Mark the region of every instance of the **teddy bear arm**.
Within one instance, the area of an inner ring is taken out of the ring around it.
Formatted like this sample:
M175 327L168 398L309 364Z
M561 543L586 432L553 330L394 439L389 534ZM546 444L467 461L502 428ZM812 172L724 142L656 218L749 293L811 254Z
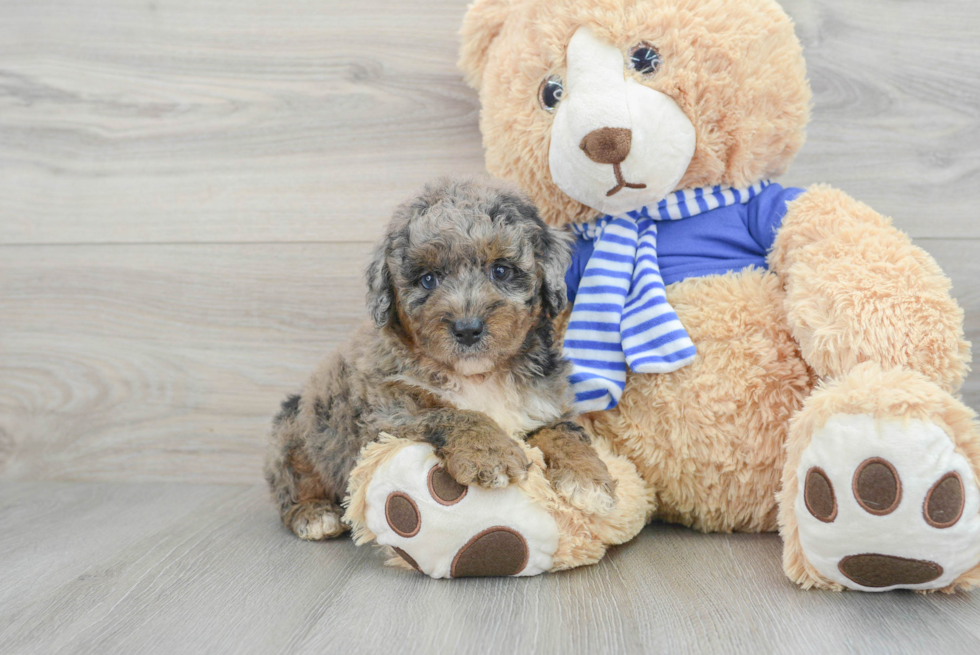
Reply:
M780 276L786 292L785 304L790 328L804 358L819 376L839 377L865 361L876 362L885 368L899 366L919 372L950 392L960 387L968 370L970 347L963 334L963 311L950 295L951 283L930 255L913 244L907 235L891 225L891 221L837 189L815 185L790 204L769 256L770 268Z

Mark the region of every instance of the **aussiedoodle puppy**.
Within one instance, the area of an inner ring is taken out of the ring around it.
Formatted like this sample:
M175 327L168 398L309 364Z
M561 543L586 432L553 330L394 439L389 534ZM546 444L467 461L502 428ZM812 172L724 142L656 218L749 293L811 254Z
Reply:
M530 201L503 183L487 180L443 180L429 186L396 210L367 270L368 307L373 320L319 367L300 394L288 397L274 421L265 472L284 524L302 539L323 539L344 532L341 505L359 451L382 432L431 444L450 475L461 484L499 488L526 477L528 462L516 440L524 440L543 451L548 475L556 490L574 501L575 494L601 494L612 504L616 485L591 446L586 432L573 421L567 366L556 343L553 320L566 304L565 272L571 258L566 234L544 225Z

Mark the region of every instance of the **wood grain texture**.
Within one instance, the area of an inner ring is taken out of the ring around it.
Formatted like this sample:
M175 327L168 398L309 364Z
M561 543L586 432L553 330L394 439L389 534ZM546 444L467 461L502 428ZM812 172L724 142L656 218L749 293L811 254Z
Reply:
M227 245L61 246L25 246L7 249L0 268L0 475L23 480L171 480L249 484L259 479L266 430L280 400L299 387L322 357L341 344L366 316L362 276L369 244L231 244ZM925 240L924 244L954 280L954 293L966 310L967 337L980 344L980 265L975 241ZM974 372L963 389L967 403L980 409L980 372Z
M373 240L393 205L423 181L439 174L480 171L482 164L476 95L463 84L454 64L465 0L436 0L422 4L389 0L247 0L101 0L82 4L61 0L7 0L0 9L0 243L101 243ZM976 237L980 193L980 4L972 0L785 0L805 46L816 101L809 142L785 181L792 184L833 183L889 215L915 236Z
M0 14L0 653L361 652L810 652L842 651L975 653L980 636L980 594L943 596L801 593L781 574L779 539L771 535L704 535L656 524L593 568L531 579L436 581L380 566L379 554L343 539L323 544L301 543L282 529L259 481L265 433L278 404L364 317L362 272L369 247L396 203L424 181L441 174L478 172L482 167L477 101L454 67L464 0L3 0ZM980 42L980 4L972 0L785 0L806 49L816 101L808 144L783 183L831 182L892 217L932 253L952 278L971 341L980 339ZM962 391L968 403L980 409L980 373L973 373Z
M475 95L463 85L455 68L456 36L466 4L460 0L408 4L395 1L221 0L123 0L81 4L57 0L0 3L0 216L0 243L335 241L375 239L392 207L421 183L439 174L477 172L483 167Z
M7 483L0 483L0 519L15 529L0 532L4 556L0 561L0 653L419 653L450 652L631 653L890 652L974 653L980 634L980 595L925 596L909 593L871 594L800 591L781 575L779 538L773 535L701 535L678 527L651 525L631 545L612 550L602 565L528 579L431 580L413 572L386 568L374 548L355 548L347 538L321 543L300 542L280 526L262 487L84 483Z
M815 99L807 143L783 183L806 186L816 182L829 182L895 219L896 225L917 237L978 237L980 216L980 67L977 63L980 52L980 4L971 0L908 0L900 2L889 0L780 0L794 20L803 45Z
M367 318L362 277L368 245L284 244L277 245L53 246L9 248L0 262L0 429L7 439L6 456L0 455L0 468L6 476L30 479L182 480L250 483L260 479L260 462L269 421L285 393L297 390L316 364Z

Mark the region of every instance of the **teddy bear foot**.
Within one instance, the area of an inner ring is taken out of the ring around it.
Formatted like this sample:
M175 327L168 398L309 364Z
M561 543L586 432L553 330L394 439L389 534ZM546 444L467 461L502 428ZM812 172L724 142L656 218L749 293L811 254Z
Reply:
M895 589L931 590L946 588L980 563L980 493L969 461L954 448L953 441L941 427L927 420L877 419L869 415L836 414L815 431L797 469L799 487L795 503L800 545L808 563L823 577L846 588L867 591L883 591Z
M516 485L495 489L460 485L446 472L430 445L415 444L403 448L374 474L367 488L365 522L376 538L378 544L389 547L407 564L433 578L451 578L485 576L525 576L536 575L551 569L559 540L558 527L552 516L532 500Z

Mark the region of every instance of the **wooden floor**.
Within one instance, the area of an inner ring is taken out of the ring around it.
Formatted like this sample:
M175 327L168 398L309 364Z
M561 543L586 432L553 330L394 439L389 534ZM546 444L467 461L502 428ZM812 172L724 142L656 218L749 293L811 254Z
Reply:
M691 652L746 653L976 653L980 637L980 606L968 596L928 597L911 593L873 594L801 593L784 577L778 564L780 545L776 535L701 535L679 527L649 526L632 544L613 550L599 566L527 579L432 580L413 572L384 568L373 548L355 548L347 538L318 544L303 543L284 531L270 511L264 487L142 483L0 483L0 553L0 651L7 653L312 653L668 653Z
M675 527L653 526L596 567L528 580L435 581L382 567L376 552L344 541L304 544L283 532L259 482L264 433L278 402L364 317L362 271L367 250L396 203L429 177L482 170L477 101L455 70L456 36L466 0L3 0L0 4L0 653L289 652L793 652L862 651L970 653L980 652L980 593L947 597L799 592L781 575L779 539L772 535L701 535ZM980 342L980 7L976 0L784 0L805 45L816 103L808 142L784 184L833 183L887 214L931 253L951 276L971 340ZM968 404L980 409L980 371L962 389Z

